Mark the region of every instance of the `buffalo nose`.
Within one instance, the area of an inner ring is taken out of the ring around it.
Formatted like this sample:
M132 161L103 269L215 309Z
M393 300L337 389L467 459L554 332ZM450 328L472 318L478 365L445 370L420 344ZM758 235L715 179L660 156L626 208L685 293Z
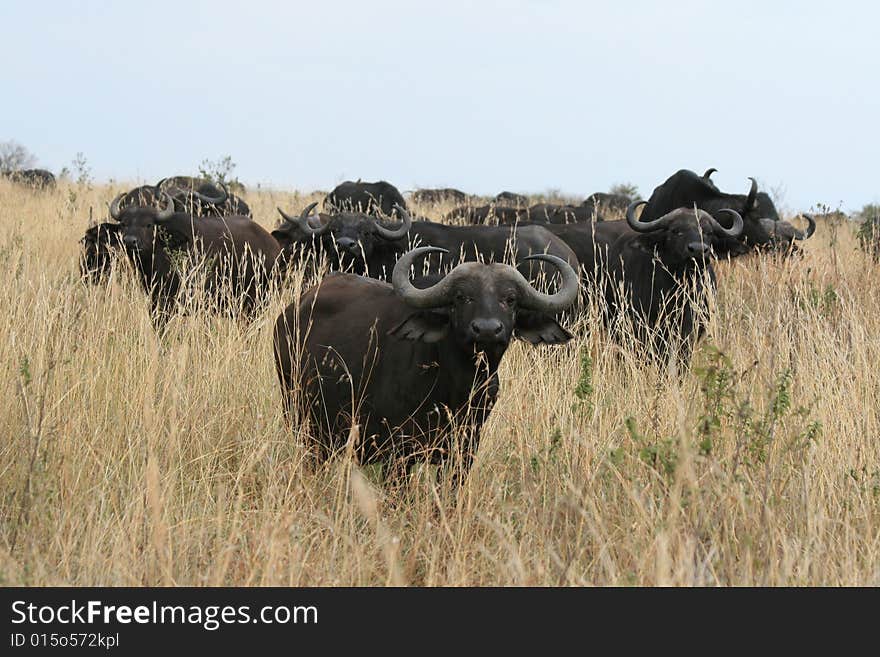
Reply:
M336 244L338 249L348 251L354 250L357 244L356 240L349 238L344 237L336 239Z
M138 240L136 236L126 235L123 239L125 246L135 248L138 244Z
M690 254L695 255L701 255L706 253L708 249L708 245L703 242L690 242L687 247Z
M503 332L503 325L498 319L476 319L471 321L470 326L471 331L474 337L479 339L492 338L498 337Z

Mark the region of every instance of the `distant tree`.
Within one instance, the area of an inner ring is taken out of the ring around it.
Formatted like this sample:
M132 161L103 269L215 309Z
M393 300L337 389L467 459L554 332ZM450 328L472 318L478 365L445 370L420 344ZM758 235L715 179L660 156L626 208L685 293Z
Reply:
M618 183L611 186L609 193L622 195L633 201L640 198L639 190L636 184L623 182L625 183Z
M0 172L7 173L17 170L31 168L35 166L37 160L35 156L27 150L24 146L13 140L0 142Z
M86 158L82 152L77 152L75 157L72 162L72 166L77 175L76 182L78 186L91 188L92 177L91 174L91 169Z
M228 155L217 160L204 159L199 166L199 175L204 178L216 183L220 183L224 184L231 189L238 191L244 191L244 185L232 174L237 166L230 156Z

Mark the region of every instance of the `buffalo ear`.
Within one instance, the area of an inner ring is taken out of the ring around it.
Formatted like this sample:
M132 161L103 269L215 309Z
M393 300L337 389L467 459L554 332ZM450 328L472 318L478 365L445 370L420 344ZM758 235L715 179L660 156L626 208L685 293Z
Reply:
M540 344L564 344L574 337L553 318L543 313L524 311L520 311L516 316L515 336L535 345Z
M400 339L420 341L427 343L434 343L440 341L449 333L449 316L441 312L431 311L420 311L412 314L399 324L388 331L388 335L392 335Z

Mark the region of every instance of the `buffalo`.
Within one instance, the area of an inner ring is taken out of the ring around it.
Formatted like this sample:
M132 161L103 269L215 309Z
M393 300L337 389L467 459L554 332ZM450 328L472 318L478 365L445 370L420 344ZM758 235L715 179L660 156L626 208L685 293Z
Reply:
M195 216L251 216L251 209L241 198L229 192L225 185L202 179L183 176L176 176L169 178L164 178L154 185L143 185L132 189L123 195L119 203L119 208L136 207L151 207L161 210L165 193L172 198L176 211L189 213Z
M592 194L583 201L582 206L593 209L597 214L601 212L623 214L631 202L635 200L623 194L611 193L597 192Z
M80 269L82 280L87 283L100 284L110 272L113 264L119 256L124 256L124 250L121 232L121 225L117 223L107 222L89 227L81 240Z
M43 169L23 169L5 172L2 174L15 183L30 187L37 190L50 189L56 187L56 178L50 171Z
M782 220L768 194L758 191L757 183L753 177L748 194L728 194L720 191L710 178L713 168L701 176L690 170L679 170L654 190L642 213L642 221L652 221L676 209L696 206L712 215L723 209L732 209L741 215L744 223L742 234L737 238L719 237L713 245L714 252L719 255L739 256L758 249L793 249L794 242L808 239L815 231L815 222L811 216L803 215L809 225L804 232Z
M496 195L494 199L496 203L518 207L526 207L530 201L527 196L507 191L503 191Z
M312 203L296 218L277 208L284 221L271 233L281 247L286 264L300 256L312 256L318 262L326 255L331 262L331 267L338 271L349 271L360 274L367 273L369 262L375 267L392 267L402 249L400 240L405 239L412 225L409 213L403 210L403 220L399 226L391 227L379 218L364 213L346 212L309 216L317 203Z
M591 222L595 221L600 222L605 220L600 211L600 206L585 204L579 206L542 203L534 205L528 209L528 219L535 222L543 222L551 224L563 224Z
M121 207L122 193L110 205L110 215L118 224L117 234L145 289L150 294L154 314L160 321L164 321L183 286L182 260L190 260L194 271L204 266L206 297L231 311L241 310L249 316L264 298L277 271L280 247L268 232L246 216L206 216L195 219L191 214L176 211L174 200L169 194L163 193L166 203L162 210L149 207Z
M393 475L405 475L408 467L419 460L441 465L455 453L455 429L460 429L460 478L466 475L479 444L481 428L494 404L499 391L498 367L513 337L535 344L563 344L573 336L552 317L569 307L578 295L577 273L565 262L549 254L529 256L558 269L562 281L557 293L540 293L513 267L505 264L463 263L429 286L416 287L410 280L410 268L421 255L443 253L443 249L422 246L407 253L396 262L390 284L350 274L330 274L277 317L274 333L274 354L286 418L291 422L295 408L305 409L311 422L312 449L321 463L346 446L351 436L357 437L350 448L361 463L389 461Z
M436 189L419 189L412 192L410 197L415 203L435 205L448 202L465 203L470 199L466 193L454 188L438 188Z
M461 206L452 210L444 217L444 221L452 221L463 220L468 224L479 225L510 225L527 221L538 223L548 223L559 224L595 221L603 221L604 217L592 206L580 206L540 203L527 208L523 207L515 207L493 204L474 207L470 206Z
M331 269L338 271L342 270L382 278L389 274L398 258L412 246L428 244L445 249L452 254L451 259L429 258L429 271L435 273L442 271L447 265L465 261L488 260L502 261L507 256L547 253L561 258L577 269L578 261L572 250L561 240L540 226L454 226L429 222L413 222L407 210L401 210L401 223L397 226L388 226L368 215L357 213L343 213L309 218L313 203L297 219L279 210L285 220L272 234L285 249L285 259L293 258L296 248L319 257L327 256ZM527 272L531 276L540 272L531 269ZM540 265L537 270L547 273Z
M374 216L389 216L396 215L399 208L406 210L407 206L403 197L397 188L385 181L379 181L370 183L359 181L345 181L332 190L324 201L324 209L329 212L358 212Z
M614 321L616 317L625 316L631 321L637 341L646 347L649 355L668 361L670 356L677 353L682 362L689 357L692 346L704 332L704 319L708 311L708 296L715 290L716 278L709 256L713 241L716 237L737 238L743 231L743 218L733 209L721 209L717 214L731 215L733 222L730 228L723 227L708 211L691 208L679 208L650 221L635 217L635 210L646 201L637 201L630 205L626 214L626 222L632 230L623 234L609 246L606 263L606 321L611 325L613 334L620 338L619 328Z
M461 206L454 209L445 215L444 220L452 222L462 220L467 224L478 225L509 225L528 217L529 211L525 208L520 208L494 204L479 206Z

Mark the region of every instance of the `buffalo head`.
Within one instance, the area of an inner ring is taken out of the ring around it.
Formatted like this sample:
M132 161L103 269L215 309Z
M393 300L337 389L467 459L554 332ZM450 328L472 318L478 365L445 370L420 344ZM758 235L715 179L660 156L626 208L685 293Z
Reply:
M110 206L110 215L120 225L119 232L123 245L130 254L144 254L152 252L156 238L156 227L170 220L175 213L174 199L166 193L162 192L165 200L165 207L160 210L150 207L131 206L124 208L119 207L125 195L121 194L114 199Z
M320 253L328 255L333 269L352 270L356 273L364 273L375 251L382 246L406 237L412 225L412 218L405 208L395 206L402 219L399 226L389 227L382 220L366 214L353 212L341 212L336 214L311 217L309 215L317 203L313 203L305 209L299 217L292 217L279 208L277 209L285 221L272 233L282 246L310 238L317 240Z
M579 287L578 275L570 265L556 256L541 254L529 256L526 260L540 260L550 263L561 273L562 281L556 294L545 294L535 289L516 268L506 264L472 262L460 264L432 286L420 289L413 285L409 278L411 266L418 257L432 253L449 253L444 249L433 247L420 247L406 253L397 261L392 274L392 285L398 296L415 312L390 332L405 339L436 342L449 336L462 348L487 353L490 357L501 358L514 334L534 344L543 342L550 344L567 342L572 336L552 318L573 304L577 298Z
M730 209L718 210L717 215L726 214L732 217L733 223L730 228L725 228L708 211L690 208L679 208L651 221L641 222L635 215L636 209L647 202L638 200L629 206L626 213L626 221L635 232L652 235L651 245L659 252L663 264L674 267L685 264L693 260L699 261L709 256L714 240L726 238L735 239L743 232L743 220L739 213Z

